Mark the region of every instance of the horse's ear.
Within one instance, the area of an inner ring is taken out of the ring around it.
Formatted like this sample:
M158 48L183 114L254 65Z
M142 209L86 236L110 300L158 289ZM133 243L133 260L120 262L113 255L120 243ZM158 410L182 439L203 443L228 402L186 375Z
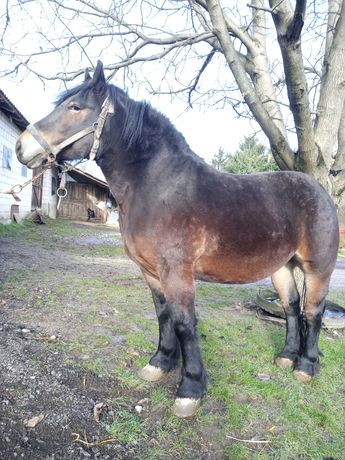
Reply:
M91 78L90 74L87 68L85 71L84 78L84 80L85 82L90 80Z
M93 76L92 81L93 79L93 84L96 90L99 94L103 94L106 89L106 82L104 74L103 65L101 61L98 61Z

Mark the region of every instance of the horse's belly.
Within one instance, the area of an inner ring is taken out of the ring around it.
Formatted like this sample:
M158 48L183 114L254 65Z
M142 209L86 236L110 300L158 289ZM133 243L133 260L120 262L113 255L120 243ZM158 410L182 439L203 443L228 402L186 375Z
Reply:
M290 260L295 251L291 249L287 251L278 251L274 254L270 253L255 255L225 255L223 254L211 256L202 256L197 262L195 266L195 275L196 279L213 282L237 284L254 282L267 277L271 275Z

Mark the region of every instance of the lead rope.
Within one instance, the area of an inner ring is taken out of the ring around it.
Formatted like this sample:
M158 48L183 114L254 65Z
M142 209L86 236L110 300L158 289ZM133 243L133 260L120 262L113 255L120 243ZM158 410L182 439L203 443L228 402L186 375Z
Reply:
M32 183L42 175L49 169L53 166L57 166L62 170L62 174L59 186L56 193L59 199L57 206L57 211L61 206L62 200L67 197L68 191L66 187L67 179L67 174L69 170L75 170L79 173L83 174L83 172L70 164L65 162L59 165L55 162L51 161L41 169L41 171L30 179L26 181L22 184L16 184L9 189L1 191L0 190L0 194L11 194L16 201L21 201L21 198L17 195L28 185ZM85 160L80 160L76 165L81 163Z
M0 194L11 194L16 201L21 201L21 199L18 195L26 186L33 182L43 174L48 169L52 166L52 162L49 162L46 166L42 167L41 171L36 175L22 184L16 184L9 189L7 190L0 191Z

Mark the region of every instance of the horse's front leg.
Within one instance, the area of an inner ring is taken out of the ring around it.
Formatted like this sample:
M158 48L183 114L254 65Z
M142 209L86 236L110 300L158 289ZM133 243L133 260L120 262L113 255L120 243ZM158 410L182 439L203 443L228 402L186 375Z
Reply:
M170 308L162 291L160 284L156 279L144 274L146 280L150 286L158 320L159 328L159 341L157 351L146 366L140 371L139 375L144 379L148 381L157 381L164 377L166 373L177 366L180 355L180 346L176 335Z
M156 352L149 362L140 372L141 377L149 381L158 381L177 364L181 349L182 359L181 380L173 408L174 413L180 417L186 417L193 416L200 404L201 399L206 389L206 374L202 361L198 341L194 306L195 292L193 276L191 270L171 270L166 268L162 274L162 283L144 273L145 278L151 289L159 324L159 344Z
M170 315L175 333L179 341L182 357L181 381L177 392L177 396L173 408L173 412L180 417L188 417L194 415L206 390L207 379L200 352L198 341L194 303L195 297L194 277L192 271L189 267L166 267L162 275L162 287L169 306Z

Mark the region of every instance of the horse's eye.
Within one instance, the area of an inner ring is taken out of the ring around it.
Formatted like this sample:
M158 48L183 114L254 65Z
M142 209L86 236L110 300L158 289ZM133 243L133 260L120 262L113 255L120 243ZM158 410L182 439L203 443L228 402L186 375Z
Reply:
M78 105L74 104L72 104L68 106L68 109L72 111L80 111L81 109Z

